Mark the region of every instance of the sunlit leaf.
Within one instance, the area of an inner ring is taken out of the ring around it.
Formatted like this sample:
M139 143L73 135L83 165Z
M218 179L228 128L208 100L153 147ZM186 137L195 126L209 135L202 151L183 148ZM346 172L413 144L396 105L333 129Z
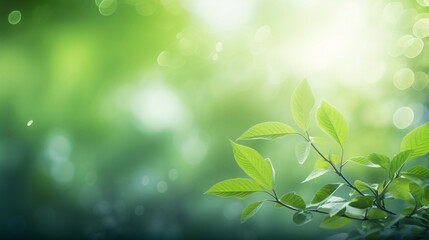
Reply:
M258 201L260 202L256 202L249 205L245 208L242 214L241 221L241 222L245 222L246 221L254 215L259 210L262 205L262 203L265 201Z
M421 204L424 192L423 188L419 185L417 183L411 182L409 184L409 189L410 193L413 197L416 202L416 205L420 206Z
M339 216L339 215L332 216L327 215L324 219L320 226L320 227L330 229L339 228L345 226L351 219Z
M272 189L273 183L273 173L272 168L257 151L249 147L237 144L231 141L233 148L235 159L238 164L247 174L264 187L268 189Z
M325 185L317 191L312 201L311 200L311 204L316 204L321 202L327 198L335 192L342 184L327 184Z
M297 212L293 215L293 219L294 223L298 225L299 226L303 225L311 221L313 217L314 216L310 213L312 212Z
M404 137L401 144L401 151L410 150L415 150L411 156L410 159L420 156L424 155L429 152L429 123L427 123L415 129Z
M305 210L306 209L306 205L304 201L299 195L295 194L295 192L289 192L281 197L280 201L286 204L301 210ZM282 205L278 204L274 205L277 207L282 207Z
M346 120L342 114L334 107L328 103L323 100L321 105L317 111L317 121L320 128L332 137L343 147L347 139L349 129L348 124Z
M301 182L303 183L307 182L311 180L319 177L330 171L330 170L324 168L320 168L318 169L314 169L304 181Z
M319 137L310 137L310 141L314 143L325 144L326 142L327 141L323 138Z
M231 179L220 182L211 187L205 194L211 194L224 197L228 197L233 196L239 198L244 198L255 192L262 192L264 191L262 187L258 184L252 180L248 179L244 179L238 178L236 179Z
M283 137L290 134L295 134L296 132L293 128L285 124L278 122L265 122L253 126L249 129L236 140L245 140L260 139L273 140L277 138Z
M429 204L429 185L425 185L423 188L422 203L426 206L428 206Z
M331 217L335 215L339 212L345 208L349 205L349 202L340 202L342 203L337 203L333 204L331 208L330 209L329 217L330 215Z
M409 186L411 180L403 178L395 178L397 179L393 180L391 184L389 185L388 190L389 193L396 198L404 200L411 204L414 204L414 201L411 196Z
M357 157L353 157L348 160L348 161L361 165L369 167L375 167L375 168L379 167L379 165L371 164L373 163L369 162L367 157L359 156L355 156Z
M273 176L273 183L275 180L275 170L273 166L270 158L266 158L265 160L270 167L271 167Z
M320 168L324 168L326 169L330 167L331 165L330 163L323 158L320 158L315 164L313 168L316 169ZM340 160L339 156L335 155L332 155L331 158L331 160L335 165L339 163L340 161Z
M311 144L310 142L301 142L297 144L296 147L295 151L297 159L299 163L299 164L303 164L306 161L308 157L310 152Z
M292 96L291 105L293 115L295 120L299 127L305 131L307 131L310 120L309 114L315 103L314 96L312 92L311 88L306 79L304 79L297 87L294 92Z
M429 179L429 169L426 168L422 166L414 166L410 168L406 171L401 174L407 177L412 177L418 179L418 180Z
M389 169L390 167L390 158L383 154L379 153L373 153L368 156L368 160L374 164L380 166L385 169Z
M373 192L374 195L376 195L377 189L376 191L376 187L374 187L362 181L358 180L357 179L354 183L357 189L362 192L363 191L364 191L368 189L372 192Z
M401 170L404 165L409 159L413 151L414 150L406 150L394 156L390 164L390 172L391 176L392 176L396 175L394 174Z

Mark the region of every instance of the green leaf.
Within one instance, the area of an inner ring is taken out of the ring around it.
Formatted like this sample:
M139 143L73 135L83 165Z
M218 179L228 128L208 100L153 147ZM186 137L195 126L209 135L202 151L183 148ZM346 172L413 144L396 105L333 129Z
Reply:
M314 143L325 144L326 142L327 141L323 138L319 137L310 137L310 141Z
M306 79L304 79L297 87L294 92L292 96L291 105L293 115L295 120L299 127L305 131L307 131L309 125L310 119L309 114L315 103L314 97L311 88Z
M425 185L423 188L422 203L426 206L428 206L429 204L429 185Z
M347 161L349 161L353 162L357 164L369 167L377 167L378 169L379 165L371 164L373 163L369 162L367 157L359 156L355 156L357 157L352 157L352 158Z
M305 210L306 209L306 205L304 201L299 195L295 194L295 192L289 192L281 197L280 201L288 205L292 206L301 210ZM278 205L279 205L280 208L282 206L279 204L275 204Z
M372 196L358 196L351 200L351 201L349 205L356 208L363 209L371 207L375 198Z
M275 179L275 170L273 166L270 158L266 158L265 160L270 167L271 167L273 176L273 182Z
M340 203L334 203L330 209L331 209L330 214L329 212L329 216L333 217L335 215L348 206L350 202L342 202Z
M299 164L303 164L306 160L308 157L310 152L311 144L310 142L301 142L297 144L296 147L295 151L297 159L298 159Z
M238 164L247 174L264 187L268 189L272 189L273 183L273 173L272 168L257 151L249 147L237 144L231 141L233 148L235 159Z
M410 182L409 185L410 194L411 194L416 202L416 203L417 206L421 206L422 199L423 197L424 191L422 187L416 183L412 182Z
M241 221L242 223L246 221L254 215L259 210L262 205L262 203L265 201L258 201L260 202L256 202L249 205L245 208L242 214Z
M257 139L274 140L274 139L283 137L290 134L296 134L296 131L291 127L285 124L278 122L265 122L253 126L249 129L236 140L248 140Z
M316 204L321 202L333 194L342 184L326 184L326 185L319 189L316 193L312 201L311 200L311 204Z
M362 192L363 191L367 190L368 188L375 196L377 191L376 188L377 187L374 187L362 181L358 180L357 179L354 183L357 189Z
M404 200L411 204L414 204L414 201L411 196L409 186L411 180L403 178L396 178L396 179L392 181L392 182L387 189L390 194L396 198Z
M424 155L429 152L429 123L427 123L415 129L404 137L401 144L401 151L410 150L415 150L410 158L411 159L415 158L416 157Z
M378 165L385 169L389 169L390 165L390 159L386 155L379 153L373 153L368 156L368 160L374 164Z
M294 223L298 225L299 226L303 225L311 221L313 216L311 213L312 212L297 212L293 215L293 219Z
M315 169L324 168L326 169L330 167L331 165L330 163L323 158L320 158L315 164L313 168ZM331 160L335 165L339 163L340 162L340 158L336 155L332 155L331 158Z
M429 169L426 168L422 166L416 166L409 168L407 171L402 173L402 175L409 177L412 177L418 179L418 180L429 179Z
M412 213L414 209L414 208L407 207L407 208L402 209L401 214L404 215L408 215Z
M339 228L345 226L351 219L339 216L339 215L332 216L327 215L322 222L320 226L320 227L330 229Z
M330 170L324 168L320 168L318 169L314 169L304 181L301 182L303 183L307 182L311 180L319 177L330 171Z
M396 173L401 171L401 170L404 165L409 159L413 151L414 150L407 150L402 152L401 152L393 157L393 158L390 164L390 174L391 176L395 176Z
M370 219L378 219L387 217L387 213L377 208L372 208L368 211L367 218Z
M264 190L260 185L253 181L249 179L244 179L239 178L235 179L231 179L220 182L211 187L205 194L211 194L224 197L228 197L233 196L239 198L244 198L255 192L263 192Z
M317 111L317 121L320 128L332 137L343 147L345 143L348 135L349 128L346 120L342 114L334 107L328 103L323 100L321 105Z

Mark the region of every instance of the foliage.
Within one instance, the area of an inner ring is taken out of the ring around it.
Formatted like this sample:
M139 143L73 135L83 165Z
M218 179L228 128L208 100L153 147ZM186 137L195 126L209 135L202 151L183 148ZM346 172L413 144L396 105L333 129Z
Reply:
M302 131L300 132L288 125L278 122L268 122L257 124L249 129L236 140L243 140L262 139L273 140L290 135L298 135L304 139L306 143L298 143L296 147L296 157L300 164L305 162L309 154L310 149L314 149L321 158L316 163L313 170L302 183L317 179L327 173L333 173L339 176L344 183L332 183L322 186L315 194L310 204L306 204L302 197L294 192L289 192L279 198L273 186L274 176L274 170L269 159L264 159L255 149L232 142L235 159L240 167L253 179L233 179L220 182L209 189L206 193L224 197L234 196L238 198L244 198L255 192L263 192L269 195L272 199L266 199L250 204L243 212L242 221L246 221L256 213L264 202L274 202L276 207L284 207L297 212L293 216L293 221L298 225L303 225L311 221L314 213L326 215L320 226L329 229L342 227L353 221L361 221L361 228L354 231L348 235L350 239L364 239L368 237L375 237L386 238L398 233L402 237L408 236L417 237L429 229L429 185L422 186L424 180L429 179L429 170L422 166L414 166L405 171L404 166L413 158L424 155L429 152L429 122L417 128L404 137L401 144L401 151L391 158L381 153L372 153L367 156L355 156L344 162L344 148L349 132L349 126L343 114L337 109L325 101L321 103L316 112L317 123L322 130L334 139L340 147L340 155L324 154L317 148L316 144L322 144L326 142L323 138L311 136L308 131L310 120L310 114L315 102L309 83L304 79L293 93L291 104L293 117ZM342 169L349 162L353 162L366 167L379 168L386 172L387 179L379 183L369 184L362 180L355 180L353 185L343 173ZM400 212L394 212L388 209L387 201L396 199L402 200L408 205ZM351 188L350 201L334 195L336 191L343 186Z

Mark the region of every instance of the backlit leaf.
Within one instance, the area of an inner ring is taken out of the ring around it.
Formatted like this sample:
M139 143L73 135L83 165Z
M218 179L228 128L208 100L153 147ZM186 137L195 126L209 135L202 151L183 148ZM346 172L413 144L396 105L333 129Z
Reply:
M247 174L264 187L268 189L272 189L273 183L273 173L272 168L257 151L249 147L237 144L231 141L233 148L235 159L238 164Z
M244 198L255 192L262 192L264 191L262 187L258 184L252 180L248 179L244 179L238 178L236 179L232 179L223 181L216 184L209 189L205 194L211 194L224 197L228 197L233 196L239 198Z
M415 129L404 137L401 144L401 151L410 150L415 150L410 158L411 159L420 156L424 155L429 152L429 123L427 123Z
M347 139L349 129L348 124L346 120L342 114L334 107L328 103L323 100L321 105L317 111L317 121L320 128L332 137L343 147Z
M303 164L306 161L308 157L310 152L311 144L310 142L301 142L297 144L296 147L295 151L297 159L299 163L299 164Z
M305 131L308 129L309 121L310 123L310 118L309 114L315 103L314 96L312 92L311 88L306 79L304 79L297 87L294 92L292 96L291 105L293 115L295 120L299 127Z
M302 183L303 183L307 182L311 180L319 177L330 171L330 170L324 168L320 168L318 169L314 169L307 177Z
M321 202L333 194L342 184L327 184L325 185L317 191L312 201L311 200L311 204L316 204Z
M259 210L262 205L262 203L265 201L260 201L251 204L245 208L242 214L241 221L241 222L245 222L246 221L254 215Z
M260 139L273 140L277 138L283 137L290 134L295 134L296 132L293 128L285 124L278 122L265 122L253 126L249 129L236 140L245 140Z
M390 167L390 159L386 155L379 153L373 153L368 156L368 160L374 164L378 165L385 169L389 169Z
M305 202L304 201L299 195L295 194L295 192L289 192L281 197L280 201L286 204L301 210L305 210L306 206ZM282 205L278 204L276 204L276 207L282 207Z

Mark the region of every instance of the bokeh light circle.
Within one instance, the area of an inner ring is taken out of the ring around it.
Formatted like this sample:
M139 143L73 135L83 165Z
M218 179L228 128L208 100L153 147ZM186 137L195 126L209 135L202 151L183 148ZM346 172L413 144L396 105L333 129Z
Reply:
M396 127L400 129L403 129L408 127L409 126L410 126L414 119L414 111L409 107L400 107L400 108L396 110L393 116L393 122Z
M9 13L8 20L10 24L14 25L18 24L21 20L22 16L21 12L19 10L15 10Z
M407 68L403 68L399 70L394 74L393 79L394 84L397 89L402 90L408 89L413 84L414 80L414 73L411 69Z

